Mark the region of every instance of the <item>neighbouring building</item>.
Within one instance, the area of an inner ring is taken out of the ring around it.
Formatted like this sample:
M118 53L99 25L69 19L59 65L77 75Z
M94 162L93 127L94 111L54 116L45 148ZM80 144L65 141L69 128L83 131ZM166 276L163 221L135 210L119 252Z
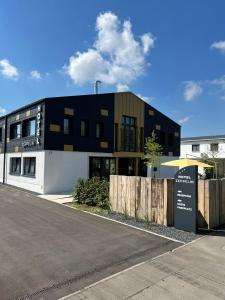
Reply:
M203 154L207 154L209 158L209 162L210 162L210 158L214 157L217 161L216 166L216 172L217 177L222 178L220 177L225 177L225 135L216 135L212 136L202 136L190 137L182 138L181 141L181 158L190 158L195 159L201 158ZM201 170L201 173L203 173L203 170Z
M130 92L114 93L47 98L34 102L0 118L0 181L12 185L39 193L53 193L71 190L78 177L88 178L93 176L106 177L112 174L147 176L147 169L143 162L144 142L145 138L151 135L152 130L155 129L160 142L163 147L164 158L180 157L180 126L163 114Z

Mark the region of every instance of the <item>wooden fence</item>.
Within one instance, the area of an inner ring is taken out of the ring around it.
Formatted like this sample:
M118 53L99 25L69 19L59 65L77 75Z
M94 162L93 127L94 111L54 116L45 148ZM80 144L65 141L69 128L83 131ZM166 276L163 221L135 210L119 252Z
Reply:
M173 205L174 183L174 179L157 179L146 177L126 176L110 175L110 202L112 210L121 213L137 218L142 219L169 226L174 225ZM199 227L213 228L217 226L225 223L225 180L198 180L198 189Z

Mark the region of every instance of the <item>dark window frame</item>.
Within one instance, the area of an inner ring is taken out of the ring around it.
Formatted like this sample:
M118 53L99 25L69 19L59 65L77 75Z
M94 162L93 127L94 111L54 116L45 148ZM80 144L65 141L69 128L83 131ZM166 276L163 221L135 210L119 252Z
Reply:
M200 152L200 144L192 144L192 152Z
M212 151L218 152L219 148L219 144L217 143L211 143L210 146L210 151L211 151L214 152ZM217 147L214 149L212 148Z
M136 118L134 117L124 115L122 116L121 127L121 151L130 152L136 152L137 140L137 133L136 122Z
M22 129L21 122L18 122L10 124L10 140L20 139L22 134L21 129ZM19 128L19 134L18 131L18 126Z
M36 123L36 119L35 117L31 117L33 118L26 119L23 121L22 122L22 138L31 137L35 137L36 135L36 129L37 125ZM31 125L34 124L34 127ZM33 130L33 134L32 132Z
M32 177L33 179L36 175L36 157L24 157L23 160L23 176L28 177Z
M116 173L116 159L112 157L100 157L93 156L89 157L89 178L95 177L102 178L109 178L110 175L115 175ZM99 166L98 168L94 168L94 161L99 164ZM96 172L99 172L99 176L96 175ZM112 172L112 170L114 167L114 172ZM107 172L107 168L108 170L108 174L106 174Z
M19 176L21 175L21 157L11 157L10 160L10 175L14 175Z
M80 125L80 136L83 137L89 137L90 131L90 129L89 120L81 120ZM84 124L84 128L83 126Z
M96 122L96 138L100 139L104 139L104 123L102 122Z
M73 119L70 117L64 117L63 122L63 133L66 135L72 135L73 131ZM65 124L65 121L68 121L68 124Z

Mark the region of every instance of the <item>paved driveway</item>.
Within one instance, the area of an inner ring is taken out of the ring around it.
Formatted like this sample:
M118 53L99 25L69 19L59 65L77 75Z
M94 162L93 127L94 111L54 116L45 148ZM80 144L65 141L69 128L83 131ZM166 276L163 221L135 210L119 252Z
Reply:
M0 184L0 299L57 299L123 269L177 247L178 243L143 232L106 220L74 210L70 208L42 199L30 194Z

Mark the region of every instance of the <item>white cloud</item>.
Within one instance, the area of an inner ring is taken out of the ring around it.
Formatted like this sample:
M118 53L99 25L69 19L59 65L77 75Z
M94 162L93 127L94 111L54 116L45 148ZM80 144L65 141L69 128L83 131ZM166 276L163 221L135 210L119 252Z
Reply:
M189 121L190 117L188 116L187 116L183 118L178 121L179 124L183 124Z
M214 42L210 47L211 49L215 49L219 50L222 54L225 54L225 41L216 41L218 42Z
M201 94L202 94L203 90L199 82L189 81L185 81L187 82L184 82L185 87L184 88L184 97L186 101L191 101L195 98Z
M7 114L6 113L6 109L4 109L4 108L0 106L0 116Z
M146 102L151 102L149 101L153 100L153 97L149 98L151 97L144 96L139 93L138 92L137 96Z
M116 85L117 89L117 92L122 92L129 91L129 86L128 85L119 83L119 84Z
M126 87L145 72L147 65L146 58L151 49L154 45L155 38L150 33L146 33L141 36L139 40L135 39L132 30L131 21L124 21L122 25L117 16L110 12L98 14L96 25L97 36L93 44L93 47L84 52L77 52L74 56L70 57L68 65L64 67L67 73L75 84L81 85L87 83L93 83L97 80L101 80L103 83L111 85L116 85L118 89Z
M10 60L5 59L1 59L3 60L0 60L0 73L7 78L16 79L18 78L19 74L19 73L16 67L12 65L9 61Z
M34 70L30 72L30 76L35 79L41 79L42 77L40 72L36 70Z
M223 90L225 90L225 75L223 76L222 77L207 81L207 83L211 84L212 85L218 86Z

